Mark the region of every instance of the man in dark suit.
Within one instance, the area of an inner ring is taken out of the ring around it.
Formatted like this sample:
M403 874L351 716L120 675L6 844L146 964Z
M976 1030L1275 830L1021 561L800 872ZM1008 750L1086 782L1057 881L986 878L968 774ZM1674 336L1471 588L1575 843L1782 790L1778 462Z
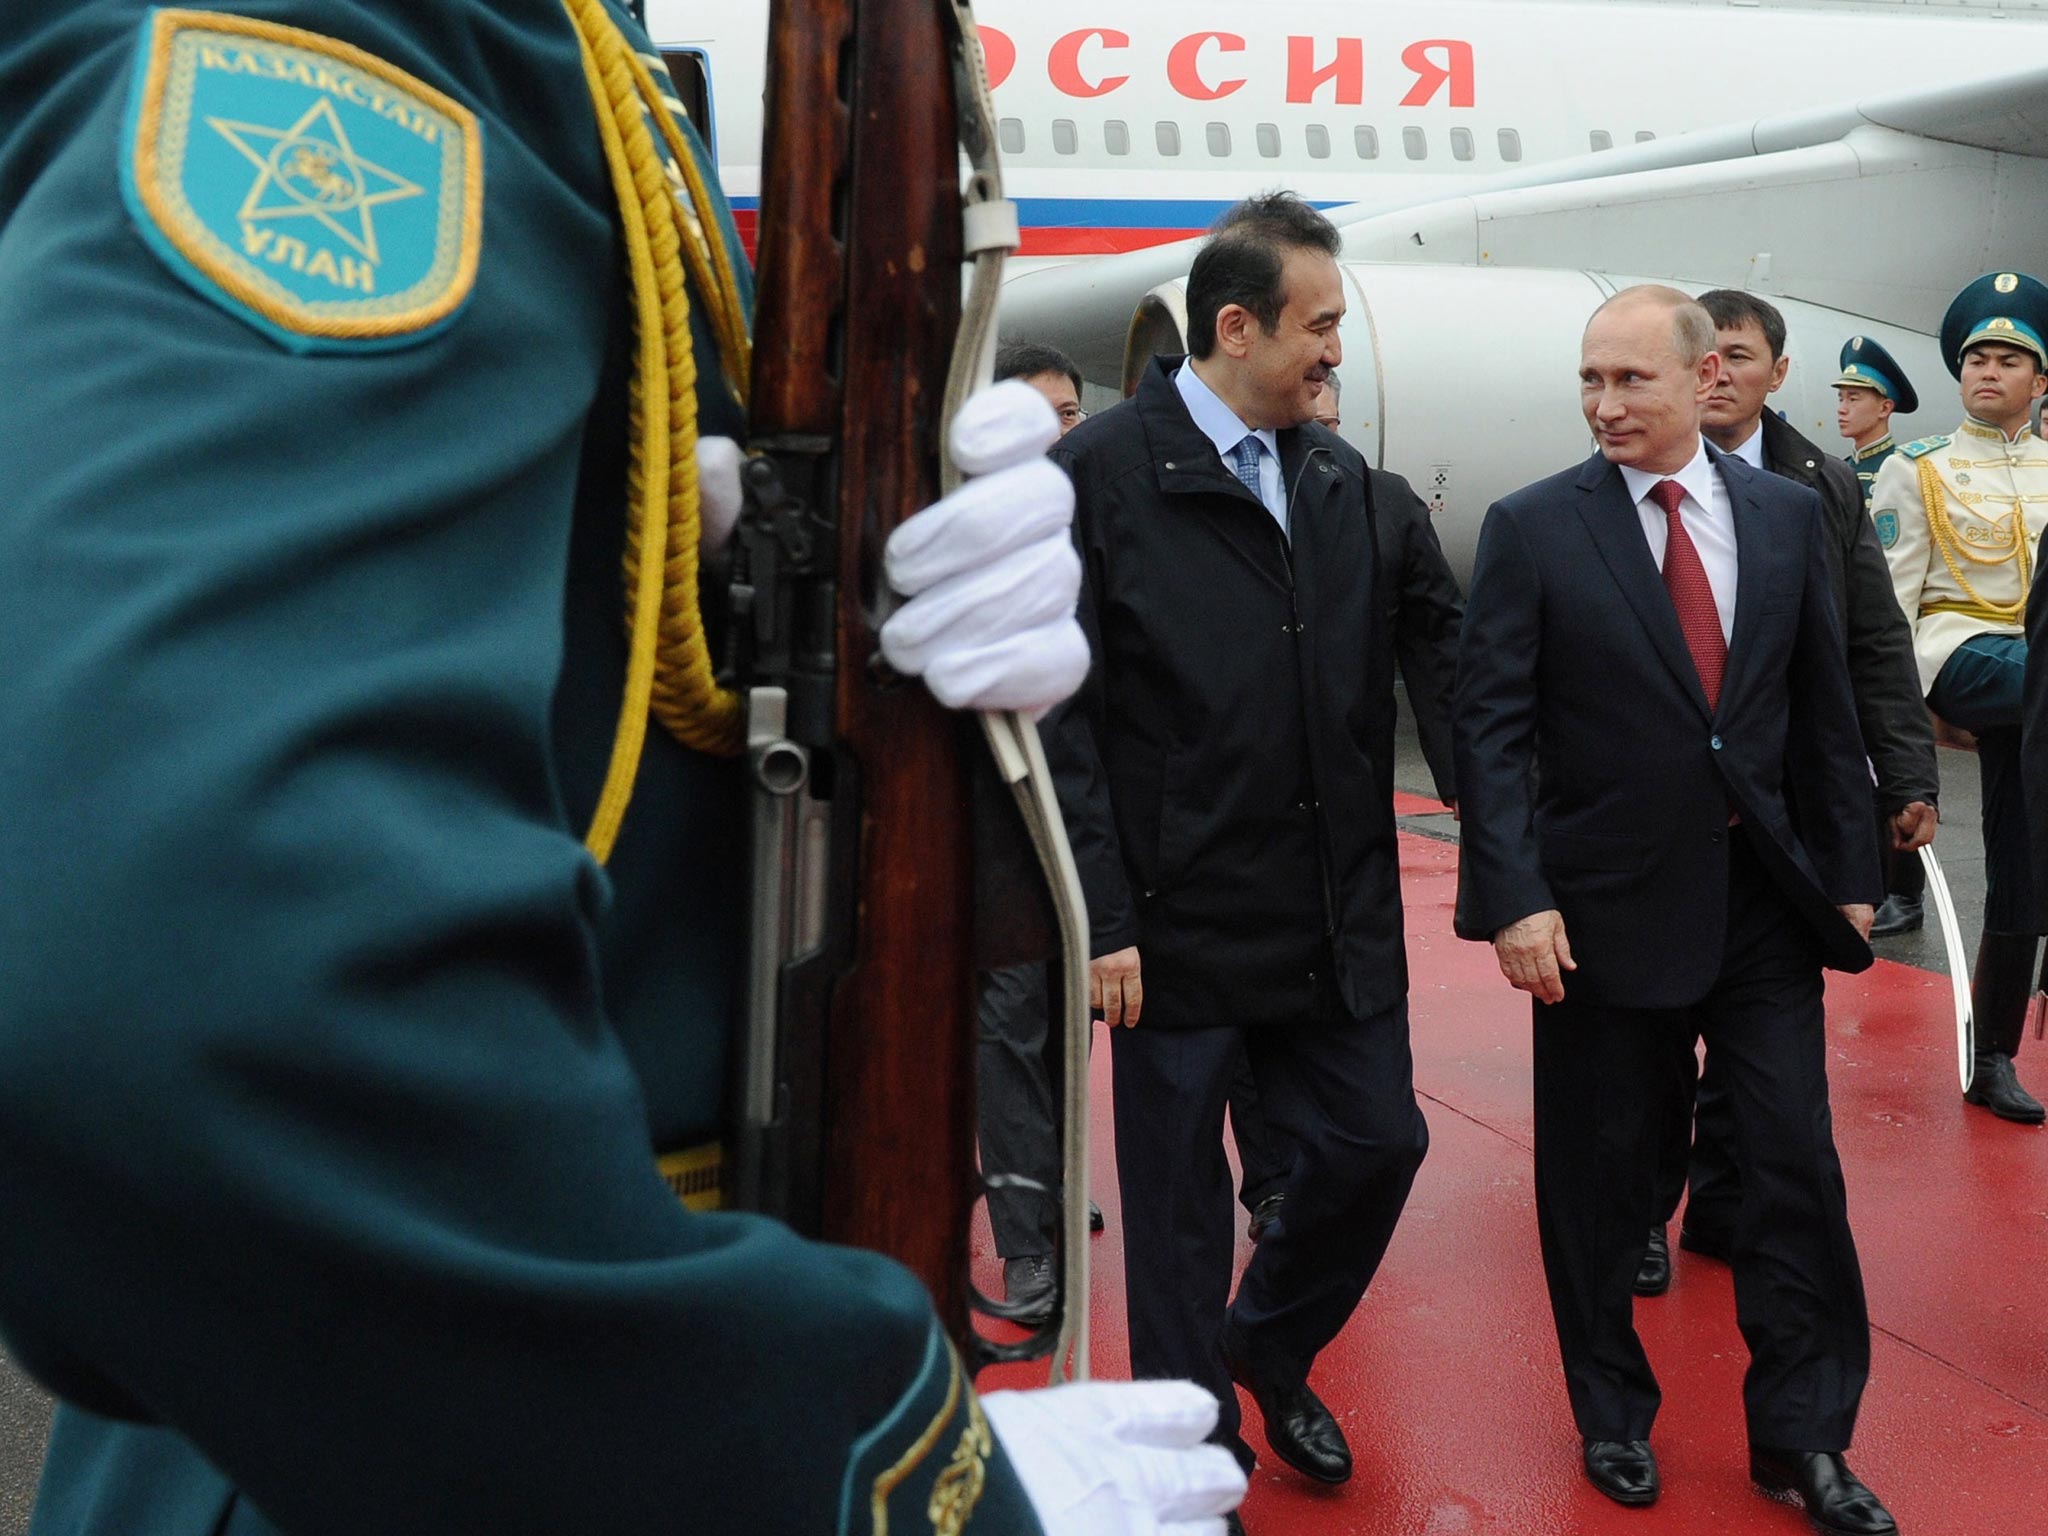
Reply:
M1379 769L1391 747L1369 482L1362 456L1312 421L1323 378L1339 362L1344 293L1333 226L1290 194L1272 194L1233 208L1196 258L1187 287L1191 358L1154 360L1133 397L1089 418L1052 451L1076 484L1084 616L1095 664L1081 695L1048 721L1049 746L1093 924L1092 993L1112 1029L1117 1166L1122 1189L1131 1354L1136 1377L1190 1377L1224 1400L1218 1438L1248 1466L1231 1379L1249 1387L1276 1455L1315 1480L1344 1482L1353 1464L1340 1427L1307 1384L1315 1357L1352 1315L1387 1246L1428 1140L1413 1094L1395 830ZM1260 1243L1228 1308L1234 1219L1221 1122L1235 1067L1248 1055L1266 1118L1292 1154L1286 1219Z
M1767 405L1788 372L1785 320L1775 306L1749 293L1724 289L1701 294L1698 301L1714 321L1721 372L1702 410L1702 432L1709 443L1757 469L1801 483L1818 495L1824 520L1831 592L1844 627L1847 669L1864 753L1875 775L1880 845L1917 864L1916 850L1934 838L1939 781L1931 722L1921 697L1910 629L1894 597L1890 573L1854 471L1845 461L1823 453ZM1698 1082L1697 1130L1693 1114L1696 1061L1689 1053L1682 1059L1660 1157L1660 1184L1656 1220L1635 1289L1642 1295L1660 1294L1671 1281L1666 1229L1685 1195L1681 1247L1725 1262L1740 1196L1725 1098L1712 1058Z
M1454 730L1463 826L1457 932L1494 944L1504 975L1533 996L1537 1222L1565 1374L1590 1480L1618 1503L1652 1503L1660 1487L1648 1439L1660 1396L1630 1313L1654 1197L1654 1139L1674 1059L1703 1034L1725 1082L1742 1189L1733 1242L1739 1321L1753 1358L1744 1389L1753 1478L1769 1491L1794 1490L1825 1531L1874 1536L1897 1527L1843 1461L1869 1365L1869 1331L1826 1093L1821 967L1862 970L1879 879L1869 787L1829 584L1823 516L1813 493L1708 448L1699 413L1719 374L1712 322L1697 304L1671 288L1641 287L1616 295L1588 322L1580 371L1582 402L1600 449L1589 462L1514 493L1490 509L1480 538L1462 643Z
M1386 643L1374 649L1373 663L1383 671L1397 662L1419 742L1439 799L1457 809L1451 740L1451 709L1463 596L1444 556L1428 508L1403 476L1371 467L1367 472L1379 556L1377 600ZM1241 1170L1239 1198L1250 1217L1248 1235L1256 1243L1283 1213L1289 1154L1258 1109L1256 1086L1247 1066L1240 1071L1230 1096L1230 1118ZM1316 423L1336 433L1341 423L1341 392L1338 374L1332 370L1318 399ZM1388 710L1390 735L1395 699L1390 677L1374 684L1370 696ZM1381 758L1382 797L1391 800L1393 789L1392 753Z

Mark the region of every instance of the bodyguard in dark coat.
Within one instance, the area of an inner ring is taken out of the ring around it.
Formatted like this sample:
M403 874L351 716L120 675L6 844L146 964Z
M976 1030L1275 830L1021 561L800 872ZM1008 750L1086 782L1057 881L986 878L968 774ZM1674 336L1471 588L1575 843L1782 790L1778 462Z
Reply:
M1797 1490L1816 1524L1847 1536L1888 1536L1896 1525L1843 1462L1869 1364L1869 1328L1827 1100L1822 965L1860 971L1872 962L1865 934L1880 884L1870 798L1813 493L1711 449L1699 435L1699 408L1719 371L1711 320L1680 292L1655 286L1617 294L1588 324L1580 373L1582 402L1601 449L1588 462L1512 494L1490 509L1480 537L1461 648L1455 731L1463 821L1457 932L1493 944L1505 976L1534 997L1536 1215L1566 1380L1590 1481L1618 1503L1650 1504L1660 1487L1648 1439L1661 1395L1631 1320L1631 1291L1655 1194L1652 1153L1671 1062L1703 1034L1727 1081L1743 1184L1734 1245L1739 1321L1752 1355L1744 1393L1752 1477L1767 1488Z
M1785 323L1776 307L1746 292L1714 289L1699 299L1715 323L1723 370L1701 418L1708 441L1755 467L1806 486L1820 497L1830 589L1844 629L1847 668L1864 753L1875 772L1881 844L1907 860L1934 835L1939 779L1931 723L1921 699L1910 628L1896 602L1888 568L1852 467L1809 442L1766 404L1787 373ZM1661 1198L1637 1293L1658 1294L1671 1278L1665 1230L1690 1182L1681 1246L1726 1260L1740 1198L1726 1105L1711 1058L1698 1088L1697 1130L1692 1130L1693 1057L1681 1060L1678 1096L1660 1156Z
M1088 420L1053 451L1075 480L1084 581L1082 616L1097 662L1081 695L1051 721L1049 745L1092 916L1096 999L1113 1028L1117 1158L1123 1194L1132 1364L1137 1377L1184 1376L1215 1389L1225 1405L1218 1436L1251 1463L1237 1430L1232 1376L1252 1388L1275 1452L1311 1477L1339 1483L1352 1469L1341 1431L1305 1383L1315 1357L1351 1316L1387 1245L1427 1142L1412 1090L1395 832L1381 767L1392 747L1367 470L1359 453L1311 421L1322 375L1340 360L1336 329L1344 304L1335 230L1304 203L1281 193L1233 209L1196 261L1188 287L1192 360L1155 360L1132 398ZM1248 1053L1267 1117L1295 1151L1285 1223L1260 1244L1226 1320L1232 1249L1231 1189L1221 1140L1224 1103L1240 1052Z

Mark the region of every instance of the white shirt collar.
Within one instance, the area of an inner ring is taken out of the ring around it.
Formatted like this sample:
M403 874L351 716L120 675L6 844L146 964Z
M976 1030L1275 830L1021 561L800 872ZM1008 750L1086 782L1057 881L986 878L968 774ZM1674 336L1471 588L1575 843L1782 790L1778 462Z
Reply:
M1648 498L1653 487L1665 479L1676 480L1694 502L1701 507L1711 507L1713 503L1713 468L1705 440L1701 438L1694 458L1682 469L1669 475L1657 474L1626 465L1618 466L1634 503L1640 505Z
M1190 358L1180 369L1176 377L1176 386L1195 424L1211 441L1227 466L1235 449L1250 430L1237 415L1200 377ZM1254 433L1278 463L1277 433L1271 429L1260 429Z
M1751 434L1745 441L1728 452L1758 471L1766 470L1764 458L1764 436L1762 420L1760 416Z

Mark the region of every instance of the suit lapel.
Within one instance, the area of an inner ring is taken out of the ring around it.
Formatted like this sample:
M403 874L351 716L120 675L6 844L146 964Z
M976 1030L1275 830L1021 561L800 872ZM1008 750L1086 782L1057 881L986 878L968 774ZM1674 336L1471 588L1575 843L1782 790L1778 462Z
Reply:
M1596 455L1579 479L1579 512L1602 559L1672 675L1706 717L1709 713L1703 687L1677 620L1677 616L1642 531L1640 520L1619 470Z

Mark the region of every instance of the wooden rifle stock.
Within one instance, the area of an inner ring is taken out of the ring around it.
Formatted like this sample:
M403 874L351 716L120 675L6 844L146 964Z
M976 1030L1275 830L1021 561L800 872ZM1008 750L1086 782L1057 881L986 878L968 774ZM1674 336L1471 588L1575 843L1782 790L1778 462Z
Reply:
M967 1232L975 1192L974 944L967 732L919 686L898 681L877 664L877 632L889 609L881 555L891 530L938 495L943 396L959 316L962 242L959 153L944 0L775 0L771 17L750 436L764 460L749 469L751 505L742 529L735 611L740 683L786 690L785 740L803 747L831 845L819 893L830 913L819 948L784 961L777 984L776 1124L752 1198L808 1234L893 1255L925 1280L947 1329L964 1350L968 1341Z

